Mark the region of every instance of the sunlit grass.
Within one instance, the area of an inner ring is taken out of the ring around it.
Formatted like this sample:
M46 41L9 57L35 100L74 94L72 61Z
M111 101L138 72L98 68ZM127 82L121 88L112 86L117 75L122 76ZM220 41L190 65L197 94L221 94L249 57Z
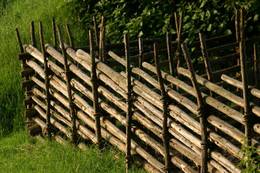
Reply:
M12 131L23 127L23 117L22 119L23 106L22 102L23 98L23 92L21 88L20 67L20 63L17 56L19 52L15 32L15 27L19 28L23 43L26 44L30 43L29 40L29 28L31 21L35 21L36 27L36 32L38 32L37 27L40 20L43 22L45 31L45 39L49 42L51 42L51 20L54 15L58 23L72 23L72 18L67 8L65 1L61 0L12 0L7 6L2 15L0 15L0 86L0 136L4 136ZM76 30L74 37L79 38L83 33L76 24L72 29ZM37 41L38 40L38 34L37 34Z
M88 147L86 151L81 151L69 145L64 146L59 144L55 142L47 142L49 141L40 142L34 139L28 138L24 132L20 132L11 136L0 141L0 172L7 173L36 173L34 172L41 173L76 173L80 172L99 173L119 173L124 172L124 161L122 153L114 149L108 150L100 151L94 147ZM132 172L140 173L144 171L135 169Z

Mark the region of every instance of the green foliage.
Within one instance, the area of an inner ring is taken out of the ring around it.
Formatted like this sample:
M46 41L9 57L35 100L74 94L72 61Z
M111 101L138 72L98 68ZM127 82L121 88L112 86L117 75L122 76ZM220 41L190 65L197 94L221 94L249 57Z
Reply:
M164 35L166 31L170 31L171 33L175 33L175 28L172 16L174 10L175 11L182 12L184 21L183 24L183 30L184 38L188 38L190 41L194 41L197 37L197 32L205 32L210 36L218 34L230 34L233 27L234 11L235 7L239 7L242 6L248 10L247 20L248 26L248 31L256 33L255 32L260 31L259 24L259 20L260 2L256 0L226 0L224 3L223 0L205 0L191 1L189 0L179 1L174 4L174 1L144 0L135 0L131 1L123 0L115 0L111 1L105 0L72 0L70 4L77 16L76 19L85 26L91 26L92 22L92 16L97 16L98 19L102 15L104 15L106 19L106 23L107 37L114 42L118 42L121 38L122 33L128 30L131 36L135 37L139 34L143 35L146 37L159 37Z
M258 149L252 146L242 146L242 150L241 151L243 155L243 159L241 160L239 165L242 169L242 173L259 173L260 167L260 157L258 153L260 152Z
M0 136L6 135L14 130L20 129L24 127L23 110L23 92L21 88L20 67L20 62L17 57L19 53L18 46L15 35L15 28L18 27L20 31L23 43L29 43L29 26L31 21L34 20L36 24L36 28L38 28L38 23L41 19L44 25L46 42L51 42L51 20L54 15L58 22L63 23L70 20L70 14L67 9L65 1L55 0L22 0L24 1L16 0L0 0L0 2L8 2L4 9L0 15L0 68L0 118ZM76 25L72 25L75 32L74 36L78 38L82 37L80 30L76 30L80 28Z
M87 147L87 151L80 151L79 149L75 148L68 144L64 146L54 142L43 141L41 142L34 139L29 138L24 132L20 133L16 133L11 136L4 139L0 140L0 173L15 173L13 172L25 173L86 173L84 172L98 173L102 172L107 173L119 173L124 172L124 155L120 152L112 148L108 150L101 151L94 147ZM144 173L144 171L137 168L133 168L131 172L140 173Z

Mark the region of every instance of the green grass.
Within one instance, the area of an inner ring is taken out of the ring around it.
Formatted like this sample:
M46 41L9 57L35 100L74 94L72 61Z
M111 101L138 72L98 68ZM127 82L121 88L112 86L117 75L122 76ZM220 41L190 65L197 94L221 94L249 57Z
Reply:
M22 117L23 107L22 102L23 98L23 94L20 83L21 83L20 72L20 63L18 60L17 56L19 52L15 34L15 27L19 28L23 43L30 43L29 38L29 28L31 21L35 21L37 27L40 20L42 21L44 25L46 42L51 42L51 20L54 15L58 23L72 23L73 19L66 5L66 1L62 0L12 0L7 6L2 16L0 12L0 85L0 136L3 136L24 126ZM84 38L81 31L81 28L76 25L73 25L74 37L79 39ZM38 33L37 36L37 41L38 40Z
M83 172L96 173L119 173L124 172L124 160L122 154L118 151L114 149L110 150L100 151L93 147L88 147L87 151L81 151L76 149L69 145L64 146L54 142L40 142L34 139L28 138L24 132L13 135L0 141L0 172L7 173L75 173ZM130 172L142 173L142 170L136 169Z
M51 22L53 15L59 23L65 23L74 24L72 29L78 45L85 42L86 37L83 30L77 24L73 23L73 19L66 4L66 0L11 0L0 14L0 103L0 172L7 173L25 172L23 173L38 172L56 172L92 172L124 172L124 157L117 150L110 148L101 153L93 146L88 146L87 151L83 152L74 148L69 145L63 146L54 142L45 142L43 143L37 142L27 136L24 127L24 119L23 114L24 108L23 104L24 94L21 85L20 71L21 71L20 63L17 57L19 52L15 34L15 27L19 28L23 43L29 43L29 30L30 22L35 21L36 25L41 20L44 26L46 42L51 42ZM133 170L133 172L143 172L140 170Z

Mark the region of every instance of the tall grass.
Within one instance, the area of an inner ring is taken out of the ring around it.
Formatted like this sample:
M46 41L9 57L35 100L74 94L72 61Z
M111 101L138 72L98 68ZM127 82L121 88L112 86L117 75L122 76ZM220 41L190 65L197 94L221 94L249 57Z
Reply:
M18 52L18 46L15 35L15 28L18 27L21 33L23 43L29 43L29 25L32 20L36 22L43 21L45 28L45 38L50 42L51 30L51 20L54 15L59 23L65 23L72 20L70 14L67 9L66 1L60 0L12 0L7 3L5 8L0 15L0 85L0 136L6 135L15 130L23 128L23 106L22 102L23 98L23 94L20 83L21 83L20 72L20 63L17 58ZM80 28L73 24L76 35L74 36L80 38L83 32L80 32ZM3 2L7 0L2 0Z
M48 173L77 173L81 172L94 173L119 173L124 172L124 160L122 156L122 153L116 150L111 150L99 151L94 147L90 147L85 151L81 151L69 145L64 146L53 142L44 141L46 142L41 142L28 138L25 133L19 133L11 136L0 141L0 172L3 173ZM139 173L144 172L135 168L131 172Z

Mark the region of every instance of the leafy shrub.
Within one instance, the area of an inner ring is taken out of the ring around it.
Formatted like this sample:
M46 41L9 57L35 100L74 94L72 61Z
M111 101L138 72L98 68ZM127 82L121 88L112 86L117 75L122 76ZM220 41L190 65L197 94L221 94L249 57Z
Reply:
M69 3L76 15L75 20L80 22L84 26L91 26L92 22L92 16L96 16L99 20L102 14L106 19L106 25L107 37L114 42L121 40L121 36L123 32L128 31L133 38L140 34L146 37L159 37L164 35L168 31L175 34L175 29L174 22L172 17L173 11L183 12L183 31L184 37L192 41L197 38L197 34L199 31L206 32L206 34L210 36L218 34L231 34L233 29L229 26L233 26L234 12L235 7L239 7L242 6L248 10L247 21L248 25L247 29L251 34L260 31L259 20L260 2L257 0L227 0L224 2L221 0L209 0L189 1L191 0L178 1L176 5L173 1L145 0L134 0L130 1L124 0L115 0L111 1L105 0L73 0Z
M242 146L243 159L241 160L239 165L242 169L242 173L259 173L260 167L260 157L258 153L260 152L255 147L251 146Z

